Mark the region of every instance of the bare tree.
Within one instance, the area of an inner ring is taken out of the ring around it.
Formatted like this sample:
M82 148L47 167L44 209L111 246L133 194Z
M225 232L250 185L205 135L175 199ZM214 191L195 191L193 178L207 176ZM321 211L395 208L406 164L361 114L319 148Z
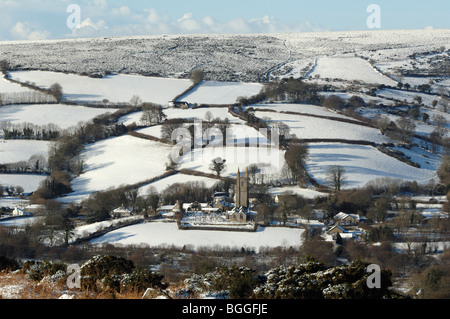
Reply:
M137 108L138 107L142 104L143 101L142 100L139 96L135 95L132 95L134 96L130 99L130 103L132 106Z
M59 83L55 83L50 86L49 91L55 98L58 104L59 103L60 103L62 99L63 94L63 90L60 84Z
M414 133L416 128L416 125L409 119L405 117L402 117L396 121L396 123L401 135L401 141L404 143L409 143L411 137Z
M381 130L380 131L383 135L387 133L386 132L389 126L391 121L389 117L385 115L383 115L378 117L377 116L376 123L377 127Z
M337 165L333 165L328 168L327 172L327 176L329 181L333 186L335 190L336 191L340 191L343 186L344 185L347 178L345 174L346 174L346 171L344 167Z
M195 85L199 84L204 78L204 74L203 70L199 69L197 69L193 71L191 75L191 79Z
M151 103L144 103L142 106L142 111L141 122L145 125L150 125L159 124L163 122L166 117L166 115L164 114L162 106L160 105L155 104Z

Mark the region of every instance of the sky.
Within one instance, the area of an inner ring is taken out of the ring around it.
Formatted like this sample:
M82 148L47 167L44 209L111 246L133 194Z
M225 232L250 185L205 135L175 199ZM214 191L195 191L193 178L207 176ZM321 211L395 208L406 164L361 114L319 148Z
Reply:
M288 32L342 31L366 30L417 29L431 28L440 29L450 29L450 0L317 0L313 1L295 0L228 0L224 1L210 0L157 0L137 1L97 0L0 0L0 41L56 39L90 37L212 33L233 34ZM369 25L367 21L375 12L378 25ZM377 4L377 12L367 10L370 4ZM78 5L75 10L70 5Z

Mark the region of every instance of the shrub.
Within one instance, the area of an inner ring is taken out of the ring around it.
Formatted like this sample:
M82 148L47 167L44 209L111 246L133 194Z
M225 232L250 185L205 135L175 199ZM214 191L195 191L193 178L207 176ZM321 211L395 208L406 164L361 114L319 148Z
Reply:
M37 281L41 281L44 277L48 276L52 276L59 272L66 272L67 266L64 264L59 262L41 261L28 261L24 263L22 268L22 272L26 273L30 279Z
M15 270L19 268L19 267L18 263L14 260L5 256L0 256L0 271L5 270Z
M100 255L94 257L85 263L81 268L81 274L84 276L90 276L98 280L101 280L106 277L116 274L123 274L132 272L134 268L133 262L122 257L118 257L107 255Z
M153 272L149 270L134 270L131 274L127 274L123 276L121 284L124 288L129 289L135 289L139 291L143 291L149 288L158 288L165 289L168 285L162 282L164 277L163 275Z

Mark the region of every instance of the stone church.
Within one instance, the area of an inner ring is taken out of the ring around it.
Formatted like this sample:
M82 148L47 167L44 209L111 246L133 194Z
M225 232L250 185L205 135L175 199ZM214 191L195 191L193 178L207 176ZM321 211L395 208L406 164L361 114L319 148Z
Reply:
M246 172L245 176L242 176L238 168L237 177L237 179L235 189L235 207L238 208L243 207L248 208L249 206L249 184L248 169Z
M238 168L236 184L235 187L235 206L232 210L227 213L227 221L234 222L247 222L253 220L253 216L250 212L249 207L249 184L248 169L246 172L245 176L242 176Z

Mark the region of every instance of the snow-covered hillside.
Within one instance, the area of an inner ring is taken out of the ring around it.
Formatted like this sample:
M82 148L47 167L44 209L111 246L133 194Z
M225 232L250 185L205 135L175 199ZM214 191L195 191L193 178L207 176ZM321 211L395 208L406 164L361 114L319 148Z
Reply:
M8 140L0 139L0 163L12 163L22 161L27 161L31 156L36 155L41 155L47 158L48 154L49 148L52 142L43 141L25 140Z
M166 77L188 77L193 69L200 67L205 71L207 80L256 82L266 79L275 66L287 73L294 70L294 77L303 76L308 70L307 66L313 63L316 58L346 54L354 56L356 54L380 63L405 63L411 54L436 50L450 43L450 30L384 30L382 31L321 32L256 35L179 35L145 36L126 38L110 38L38 41L34 42L0 43L0 55L9 61L14 66L20 66L25 69L42 69L74 73L103 74L107 72L127 74L139 74ZM419 60L421 68L427 62Z
M362 187L369 182L379 178L388 177L410 181L416 181L420 183L427 183L436 176L436 171L432 170L415 168L380 152L375 148L368 146L343 144L321 143L311 143L307 170L320 184L327 184L329 180L327 176L327 168L334 165L339 165L345 168L347 177L344 187L349 188Z
M123 137L112 138L90 145L86 149L81 155L85 159L86 170L82 175L74 179L72 185L74 192L64 199L65 202L72 200L80 200L89 196L92 192L99 191L103 191L109 188L138 183L160 175L165 172L166 166L171 149L169 146L159 143L129 136L121 136Z
M271 155L264 149L242 145L265 137L253 128L248 127L243 119L233 116L226 107L207 107L184 110L166 107L176 97L193 104L224 105L235 103L240 96L248 97L259 93L268 79L295 77L335 87L319 92L324 97L334 94L346 99L355 96L361 96L368 105L355 109L359 115L372 119L387 112L385 107L391 107L388 117L394 122L407 112L407 106L397 107L399 103L415 104L419 95L422 99L421 114L427 113L430 119L425 123L420 117L415 121L417 134L427 136L436 128L432 115L448 117L443 107L446 96L440 96L449 86L449 78L441 73L449 54L450 30L369 31L255 35L188 35L41 41L33 42L0 43L0 53L16 70L8 73L12 79L47 88L54 83L62 84L64 99L78 103L95 102L101 104L129 102L135 94L145 102L161 104L168 119L202 120L229 119L236 143L242 143L237 147L208 147L185 154L181 168L210 173L209 165L216 156L226 159L227 168L222 176L234 177L238 168L242 169L253 163L271 163L273 179L281 178L284 164L284 150L273 150ZM84 173L73 180L74 193L63 199L67 201L84 198L92 192L122 185L140 183L163 174L172 146L127 135L98 141L87 146L81 155L85 163ZM323 144L311 143L308 161L309 174L324 184L327 165L339 164L347 168L348 186L360 186L382 175L426 182L436 177L435 173L440 157L423 148L423 141L415 140L417 145L410 150L401 150L414 161L421 164L421 168L416 168L387 155L372 146L331 143ZM297 139L351 140L361 144L396 143L373 126L359 122L349 116L315 105L279 103L251 105L256 115L271 127L284 123ZM3 105L0 109L0 120L17 124L28 122L38 125L54 124L64 129L114 109L58 104ZM30 156L48 151L48 142L15 140L0 144L0 163L28 160ZM153 186L160 190L177 181L197 180L212 184L214 179L178 175L161 180L142 188L141 193ZM24 92L30 90L2 79L0 83L0 93ZM142 112L138 110L119 119L118 123L144 125L141 120ZM191 91L185 92L193 84L189 78L192 71L200 68L204 71L205 79ZM138 133L161 138L161 125L137 129ZM418 92L417 85L431 83L430 93ZM397 88L398 82L411 82L411 90ZM439 76L427 75L426 69L438 71ZM398 74L399 66L408 73L404 76Z
M371 84L382 84L391 86L395 86L397 82L381 74L372 67L369 62L360 58L352 58L348 57L344 58L335 58L337 57L330 58L326 57L324 58L319 58L313 70L310 74L311 77L316 78L322 78L337 79L340 81L359 81Z
M94 78L83 76L55 72L35 71L17 71L9 73L14 80L22 82L31 82L40 87L45 88L49 88L53 83L58 83L62 86L64 99L70 101L81 103L82 102L101 102L106 99L110 102L119 103L129 102L134 95L138 96L145 102L149 102L164 105L168 105L173 98L178 95L191 86L191 80L148 77L128 75L109 75L102 78Z
M39 126L51 124L54 124L61 129L66 129L70 127L75 126L80 122L87 122L99 115L107 113L113 113L117 110L106 108L91 108L80 106L61 104L24 104L20 105L9 105L0 108L0 121L6 121L12 124L31 123ZM0 135L4 132L0 132Z
M199 104L214 104L218 105L223 104L231 104L235 103L239 97L247 97L255 95L259 93L264 85L257 83L222 82L214 81L205 81L200 85L183 97L181 99L192 104L196 103Z

